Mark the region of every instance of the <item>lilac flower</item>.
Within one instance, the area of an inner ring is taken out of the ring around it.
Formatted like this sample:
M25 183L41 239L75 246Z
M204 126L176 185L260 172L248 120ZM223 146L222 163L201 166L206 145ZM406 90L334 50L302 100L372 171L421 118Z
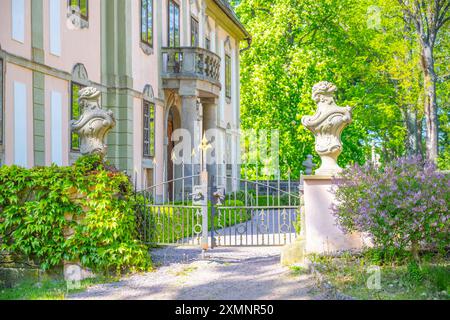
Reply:
M344 179L340 180L334 192L339 204L334 207L332 211L338 222L347 232L360 231L369 234L377 245L387 247L391 246L408 247L411 243L412 239L428 245L449 246L450 222L448 210L450 206L450 175L436 172L436 166L423 160L419 157L401 158L377 169L371 165L355 165L343 172Z

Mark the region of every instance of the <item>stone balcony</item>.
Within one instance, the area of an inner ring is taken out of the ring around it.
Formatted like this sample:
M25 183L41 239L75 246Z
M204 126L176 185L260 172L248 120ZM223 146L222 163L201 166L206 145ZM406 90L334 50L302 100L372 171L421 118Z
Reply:
M215 98L219 96L221 88L220 79L220 68L221 60L219 56L208 50L196 47L178 47L176 48L162 48L162 76L164 89L175 89L181 92L192 90L196 90L200 97L211 98Z

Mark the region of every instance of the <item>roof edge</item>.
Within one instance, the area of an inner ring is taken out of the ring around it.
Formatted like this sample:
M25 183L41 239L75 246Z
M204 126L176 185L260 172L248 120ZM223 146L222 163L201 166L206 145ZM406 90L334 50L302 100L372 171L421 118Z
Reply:
M248 40L252 38L250 34L239 20L231 6L227 1L221 0L214 0L214 1L225 13L235 24L243 33L245 35L245 39Z

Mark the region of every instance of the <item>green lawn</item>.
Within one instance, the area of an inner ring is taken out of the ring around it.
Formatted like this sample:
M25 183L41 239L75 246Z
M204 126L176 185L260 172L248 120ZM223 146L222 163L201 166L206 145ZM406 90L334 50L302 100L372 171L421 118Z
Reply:
M368 267L372 264L363 257L357 257L349 255L345 255L339 258L313 256L311 259L315 263L318 270L333 287L343 294L359 299L366 300L450 300L450 264L448 259L434 257L427 259L423 259L420 264L413 263L391 264L385 264L380 266L380 289L369 289L367 285L368 279L375 273L369 273Z

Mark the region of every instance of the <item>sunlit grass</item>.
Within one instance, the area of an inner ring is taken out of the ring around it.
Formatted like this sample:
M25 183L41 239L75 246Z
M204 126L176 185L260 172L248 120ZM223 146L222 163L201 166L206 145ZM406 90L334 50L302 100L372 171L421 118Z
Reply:
M329 257L325 258L313 258L317 263L318 270L332 286L340 292L358 299L367 300L450 300L450 263L445 259L435 259L431 261L422 261L417 267L411 268L411 263L380 265L380 289L370 289L368 285L369 278L375 274L369 271L370 261L365 261L364 257L347 257L333 258Z
M84 291L89 287L96 284L104 283L114 281L114 278L97 277L99 278L88 279L81 281L80 288L69 290L66 281L59 279L49 279L36 282L35 280L26 280L21 282L12 288L6 288L0 289L0 300L64 300L68 294L71 294Z

